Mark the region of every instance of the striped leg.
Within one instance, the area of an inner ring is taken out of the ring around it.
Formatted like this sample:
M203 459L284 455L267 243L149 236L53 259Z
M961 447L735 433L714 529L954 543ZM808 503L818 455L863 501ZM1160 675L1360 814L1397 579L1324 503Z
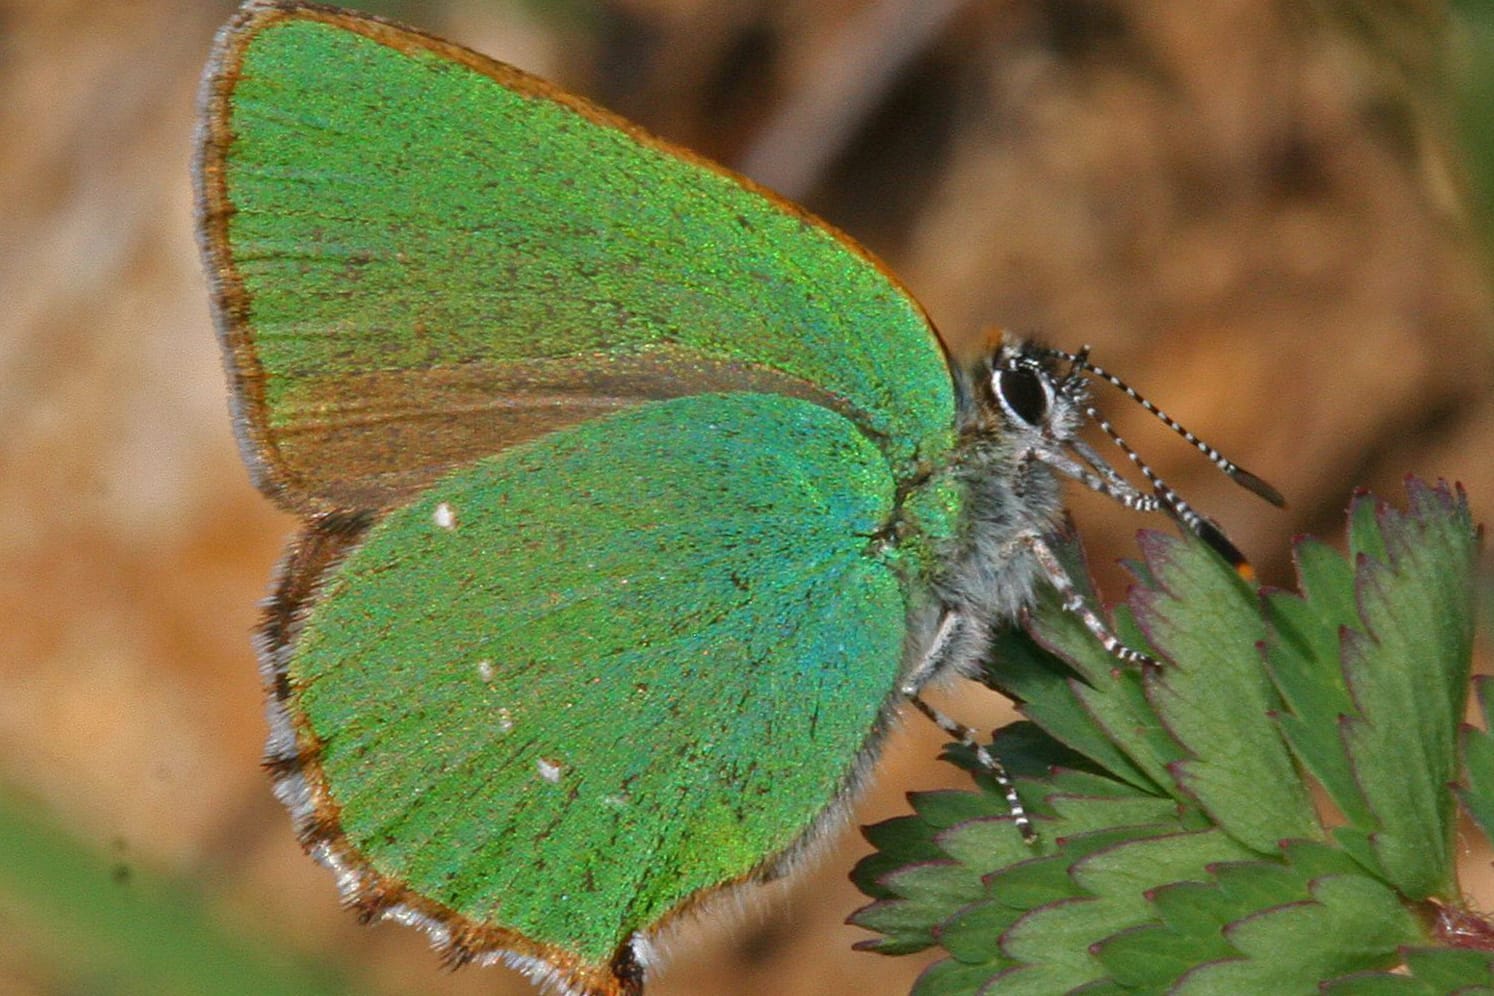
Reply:
M947 734L957 739L973 752L981 765L997 784L1004 796L1011 817L1026 844L1037 844L1038 836L1010 777L1000 760L982 745L975 730L949 717L915 694L908 698L914 706Z
M964 616L953 610L948 610L943 615L935 635L923 657L904 682L900 690L910 702L945 733L955 738L974 753L978 761L1002 791L1012 818L1024 841L1029 844L1037 843L1037 834L1010 777L1001 763L979 740L976 731L946 715L922 699L919 693L922 686L940 667L964 624Z
M1063 609L1076 615L1110 655L1126 663L1147 667L1157 666L1157 661L1148 655L1129 648L1113 632L1105 621L1090 605L1076 587L1053 550L1041 536L1030 534L1023 538L1049 581L1061 597Z

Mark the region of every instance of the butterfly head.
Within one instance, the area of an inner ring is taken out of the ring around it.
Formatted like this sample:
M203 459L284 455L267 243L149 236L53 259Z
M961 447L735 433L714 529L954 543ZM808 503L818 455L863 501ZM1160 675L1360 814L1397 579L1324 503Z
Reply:
M1076 437L1089 420L1089 384L1081 364L1073 358L1008 333L969 370L963 380L962 431L968 435L997 435L1009 441L1015 451L1042 460L1045 454L1057 455Z
M1194 446L1232 480L1273 504L1285 505L1281 495L1271 486L1229 460L1114 375L1088 360L1089 347L1072 354L1005 333L961 376L961 433L972 449L995 448L1004 454L1007 472L1015 476L1017 492L1036 465L1078 481L1136 511L1164 511L1223 555L1242 575L1251 576L1248 562L1212 521L1198 513L1139 457L1090 399L1090 384L1096 380L1120 391ZM1151 490L1144 492L1127 481L1079 435L1090 424L1097 426L1125 455L1146 480Z

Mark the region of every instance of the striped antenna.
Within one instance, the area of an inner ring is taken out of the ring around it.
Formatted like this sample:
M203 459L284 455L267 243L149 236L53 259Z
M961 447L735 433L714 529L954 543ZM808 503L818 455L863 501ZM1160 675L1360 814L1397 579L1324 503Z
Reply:
M1175 490L1158 476L1125 441L1106 418L1093 405L1085 405L1085 412L1126 455L1152 486L1154 493L1161 504L1177 521L1221 555L1240 575L1248 580L1254 578L1254 571L1244 556L1213 522L1193 509Z
M1090 347L1086 345L1078 353L1072 354L1056 349L1050 349L1052 354L1070 362L1074 371L1070 376L1077 376L1079 371L1086 371L1121 391L1201 452L1219 469L1238 484L1277 507L1286 507L1285 499L1274 487L1231 461L1217 450L1141 395L1118 377L1088 360ZM1134 463L1143 470L1154 485L1161 484L1104 420L1099 419L1106 432L1122 447ZM1201 519L1189 509L1189 514ZM1180 516L1180 520L1187 524L1187 520ZM1190 523L1189 528L1199 532ZM1091 409L1091 417L1097 417Z

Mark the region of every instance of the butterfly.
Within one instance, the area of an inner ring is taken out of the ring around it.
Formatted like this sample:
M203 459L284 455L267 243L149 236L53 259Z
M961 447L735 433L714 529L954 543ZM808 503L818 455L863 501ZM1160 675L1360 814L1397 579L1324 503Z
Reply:
M303 843L362 916L420 926L452 963L506 961L569 993L640 993L655 931L715 893L786 870L865 782L894 714L909 701L974 746L974 734L922 702L925 684L976 667L994 629L1020 619L1041 584L1052 584L1118 659L1145 664L1075 591L1052 548L1064 518L1059 479L1072 478L1137 510L1164 510L1243 568L1227 538L1140 463L1151 490L1134 488L1077 435L1092 422L1124 445L1088 398L1095 382L1138 396L1087 356L997 335L974 362L952 362L927 315L894 275L846 235L757 185L523 72L437 38L370 16L308 3L247 2L219 35L202 85L196 179L199 232L243 456L259 489L304 522L282 563L258 638L271 725L265 760ZM1278 504L1281 496L1142 401L1237 481ZM1028 838L1038 833L995 757L982 753Z

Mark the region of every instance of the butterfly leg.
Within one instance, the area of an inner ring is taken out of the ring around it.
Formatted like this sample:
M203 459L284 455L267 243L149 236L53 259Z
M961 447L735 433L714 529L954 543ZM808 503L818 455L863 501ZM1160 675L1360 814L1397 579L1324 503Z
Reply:
M944 732L953 737L974 753L977 760L1002 791L1013 821L1026 844L1036 844L1038 837L1010 776L998 758L983 745L974 729L953 719L921 698L919 693L922 686L941 666L960 629L966 624L964 616L956 610L946 610L929 648L901 686L901 691L910 703Z
M1037 844L1038 836L1010 777L1000 760L979 741L977 731L953 719L926 702L920 696L914 695L909 698L913 705L947 734L955 738L974 753L976 759L997 784L1003 794L1013 821L1024 841L1029 844Z
M1078 616L1085 626L1110 655L1126 663L1147 667L1157 666L1156 660L1148 655L1130 648L1118 637L1077 588L1053 550L1040 535L1029 533L1020 540L1027 546L1049 582L1060 595L1063 609Z
M1098 493L1106 496L1135 511L1152 512L1162 507L1160 500L1154 495L1142 493L1104 462L1095 451L1081 440L1073 440L1070 447L1084 458L1084 465L1058 452L1045 452L1036 459Z

